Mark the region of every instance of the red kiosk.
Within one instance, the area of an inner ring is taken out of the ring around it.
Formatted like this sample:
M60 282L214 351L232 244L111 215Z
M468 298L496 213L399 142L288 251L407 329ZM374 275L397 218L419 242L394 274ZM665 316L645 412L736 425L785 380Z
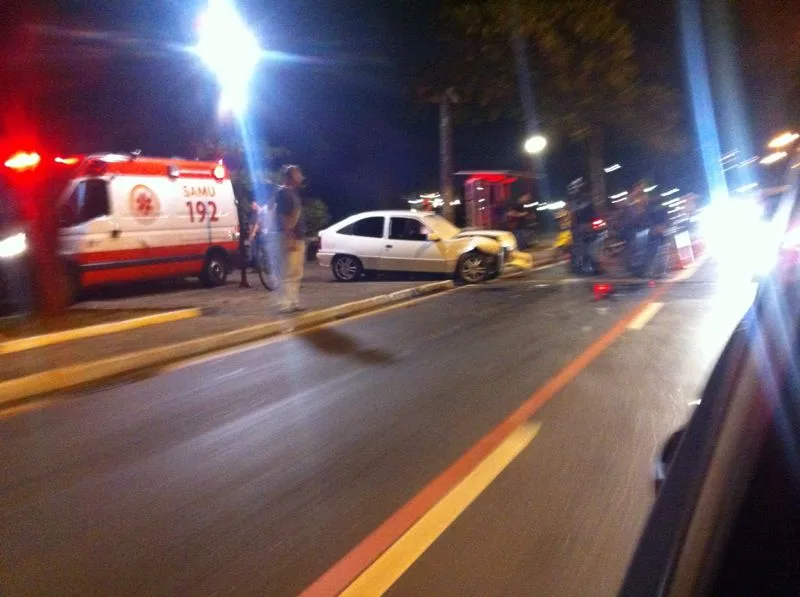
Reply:
M467 176L464 186L464 209L466 221L466 227L479 228L496 228L503 223L506 204L512 197L511 188L512 184L520 180L533 180L530 173L511 171L458 171L455 176Z

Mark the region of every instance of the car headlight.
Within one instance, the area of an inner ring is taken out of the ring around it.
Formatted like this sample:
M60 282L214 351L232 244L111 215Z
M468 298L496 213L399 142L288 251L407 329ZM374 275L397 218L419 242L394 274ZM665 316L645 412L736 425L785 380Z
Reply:
M0 240L0 258L5 259L10 259L19 256L27 251L27 236L23 233L18 233Z

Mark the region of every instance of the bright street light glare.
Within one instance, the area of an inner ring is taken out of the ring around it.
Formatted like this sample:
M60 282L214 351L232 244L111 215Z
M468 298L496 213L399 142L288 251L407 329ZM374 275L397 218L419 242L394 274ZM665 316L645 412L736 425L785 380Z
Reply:
M615 171L621 169L621 165L619 164L614 164L610 166L603 169L606 173L610 173Z
M643 190L643 192L647 193L651 192L657 188L658 188L658 185L651 185L653 186L645 187Z
M661 194L661 197L667 197L675 194L679 192L681 190L677 188L674 188Z
M623 192L618 193L609 197L611 199L619 199L628 195L628 193L627 191L623 191Z
M760 160L760 164L765 165L770 165L775 163L787 157L788 153L781 151L770 154L766 156Z
M539 154L546 148L547 144L547 140L544 136L540 135L535 135L530 137L525 141L524 148L525 152L532 155Z
M785 147L791 144L799 138L800 136L796 133L785 132L775 137L768 143L768 147L772 149L777 149Z
M241 115L247 107L249 87L253 75L263 55L262 50L256 37L248 28L230 0L209 0L207 10L200 18L198 25L198 43L194 50L217 78L221 88L220 103L220 110L224 112L229 111Z

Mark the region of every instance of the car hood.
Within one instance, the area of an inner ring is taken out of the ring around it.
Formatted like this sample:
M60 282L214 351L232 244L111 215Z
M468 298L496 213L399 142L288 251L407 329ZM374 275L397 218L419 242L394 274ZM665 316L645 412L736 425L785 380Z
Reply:
M479 236L493 239L500 243L505 248L513 250L517 249L517 244L516 239L513 234L507 231L497 230L469 229L471 230L463 230L454 238L461 238Z

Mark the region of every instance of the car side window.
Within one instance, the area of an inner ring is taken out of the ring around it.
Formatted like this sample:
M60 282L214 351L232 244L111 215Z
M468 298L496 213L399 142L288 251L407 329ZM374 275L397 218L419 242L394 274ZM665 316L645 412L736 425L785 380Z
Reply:
M401 218L391 218L390 233L390 239L399 240L422 241L427 240L428 231L426 226L417 219L399 217Z
M77 186L70 197L62 214L63 221L62 225L74 225L83 223L95 218L109 214L109 199L107 182L99 179L83 180Z
M384 218L382 217L368 217L355 222L352 226L352 235L364 237L377 238L383 238Z

